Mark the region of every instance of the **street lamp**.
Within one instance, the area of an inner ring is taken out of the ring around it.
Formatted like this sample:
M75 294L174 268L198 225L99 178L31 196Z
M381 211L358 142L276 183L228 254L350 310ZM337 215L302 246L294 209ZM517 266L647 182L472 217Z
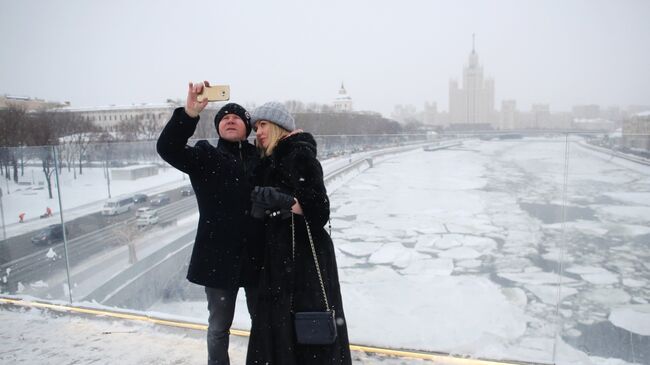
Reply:
M109 146L107 143L104 145L105 149L105 176L107 181L108 197L110 200L111 196L110 184L109 165Z

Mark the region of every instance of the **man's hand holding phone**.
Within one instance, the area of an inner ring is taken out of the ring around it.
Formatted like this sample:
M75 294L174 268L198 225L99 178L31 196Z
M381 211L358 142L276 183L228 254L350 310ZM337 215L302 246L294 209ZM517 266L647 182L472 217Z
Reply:
M204 81L203 84L199 83L194 84L191 82L189 83L187 100L186 101L185 111L190 117L195 118L199 115L202 110L206 107L209 101L208 99L204 99L201 101L198 100L198 96L203 92L204 87L208 87L210 86L208 81Z
M199 115L202 110L206 107L208 102L215 101L225 101L230 99L230 87L227 85L220 85L210 86L209 81L204 81L203 84L199 83L195 84L189 83L188 96L185 109L187 114L193 118Z

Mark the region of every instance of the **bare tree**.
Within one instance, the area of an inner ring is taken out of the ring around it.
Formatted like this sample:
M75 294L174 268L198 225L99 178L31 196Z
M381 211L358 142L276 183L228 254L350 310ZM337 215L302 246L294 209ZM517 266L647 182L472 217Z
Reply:
M154 119L146 119L141 122L140 127L140 135L141 139L148 140L155 140L160 132L160 127L158 122Z
M128 247L128 256L129 264L133 265L138 261L136 249L135 241L140 235L139 231L134 223L127 220L122 224L118 225L118 227L113 230L114 233L120 243Z
M314 134L327 135L347 135L374 134L394 134L402 132L402 127L395 121L384 118L379 114L340 112L308 112L304 113L294 113L297 127Z
M45 146L41 148L41 152L42 170L44 174L46 181L49 195L49 199L53 199L52 186L51 178L52 174L55 170L53 165L54 163L54 157L52 154L52 149L55 147L49 147Z
M79 174L83 175L83 162L89 145L100 130L97 126L79 116L69 113L60 113L60 117L65 128L62 135L65 136L64 140L69 147L69 156L66 156L66 160L69 165L74 165L73 159L78 162L79 170Z
M121 122L115 126L115 130L117 133L117 141L137 141L138 139L139 126L142 120L142 116L136 116L135 120L129 120Z
M112 145L115 139L109 132L103 132L99 137L97 141L98 143L94 145L94 150L97 159L102 161L102 165L104 176L107 182L107 185L109 198L111 197L110 188L110 175L109 170L110 162L113 158L113 150Z
M86 133L77 133L74 138L76 149L76 154L78 158L79 175L83 175L83 161L86 156L88 150L90 145L95 139L94 137L98 135L93 132L88 132Z
M10 179L10 175L7 161L9 161L11 152L11 149L9 148L4 147L0 147L0 172L6 179Z
M70 173L74 169L74 162L76 158L76 154L73 137L75 133L81 132L84 128L84 123L81 117L69 112L61 111L57 111L52 114L54 118L53 125L56 134L59 138L60 146L58 150L59 167L59 171L62 171L64 163ZM75 172L75 179L76 177L76 170Z
M28 129L27 122L27 113L24 107L16 105L9 105L6 109L0 110L0 146L5 147L13 147L24 146L27 142L27 133ZM0 156L0 167L4 167L6 179L10 178L9 168L11 165L13 172L13 181L18 182L18 163L16 153L19 149L11 148L7 148Z
M294 113L298 113L305 112L305 107L304 103L298 100L289 100L285 102L284 103L284 104L289 111L289 112Z
M15 174L15 175L18 175L18 167L20 167L20 176L24 176L26 158L28 154L26 146L19 146L21 147L13 148L14 157L15 155L17 162L17 164ZM15 177L15 181L17 181L18 177L16 176Z
M28 126L30 127L29 141L32 146L40 146L37 153L42 163L42 168L47 185L50 199L53 199L51 178L54 166L53 146L58 145L58 139L55 133L54 122L55 118L52 112L44 111L38 111L30 115Z
M73 171L73 178L75 179L77 178L76 171L74 164L76 160L76 151L75 146L73 141L67 138L60 143L59 148L59 154L60 158L64 163L67 169L68 173Z
M317 113L320 112L322 107L321 104L312 102L313 103L308 103L306 107L305 112Z
M9 105L6 109L0 110L0 146L7 147L12 147L24 145L27 143L26 138L27 134L25 133L28 128L26 124L27 116L27 112L24 107L16 105Z

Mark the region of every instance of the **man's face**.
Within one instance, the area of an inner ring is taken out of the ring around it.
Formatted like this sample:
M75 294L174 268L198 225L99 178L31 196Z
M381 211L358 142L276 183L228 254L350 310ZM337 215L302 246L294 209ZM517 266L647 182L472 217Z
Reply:
M241 141L246 139L246 127L244 121L240 117L235 114L228 114L224 116L219 124L218 131L221 138L228 141L233 142Z

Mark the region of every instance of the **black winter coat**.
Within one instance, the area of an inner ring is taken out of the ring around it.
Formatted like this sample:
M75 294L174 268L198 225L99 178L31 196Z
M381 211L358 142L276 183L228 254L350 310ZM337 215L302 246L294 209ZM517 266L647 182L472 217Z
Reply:
M189 281L201 285L216 288L234 288L257 285L262 260L260 238L254 235L262 230L253 228L261 225L250 217L250 193L252 189L251 179L252 173L259 162L259 155L257 149L247 141L231 142L220 139L216 147L203 140L197 142L193 148L186 143L195 131L199 118L192 118L186 114L183 108L179 108L174 111L171 119L164 128L157 142L157 150L160 156L172 166L188 174L196 197L200 216L194 245L187 275Z
M294 215L296 240L295 262L292 262L291 218L270 215L265 218L265 244L264 263L260 276L259 297L256 314L253 320L246 364L284 365L351 364L347 327L343 309L333 242L324 227L329 218L329 201L324 184L322 168L316 157L316 142L309 133L298 133L280 141L271 156L263 159L255 173L254 184L261 186L273 186L296 197L302 207L304 216ZM330 306L336 311L338 337L333 345L301 345L296 343L291 312L291 295L293 291L293 311L324 311L324 301L305 226L305 217L310 226Z

